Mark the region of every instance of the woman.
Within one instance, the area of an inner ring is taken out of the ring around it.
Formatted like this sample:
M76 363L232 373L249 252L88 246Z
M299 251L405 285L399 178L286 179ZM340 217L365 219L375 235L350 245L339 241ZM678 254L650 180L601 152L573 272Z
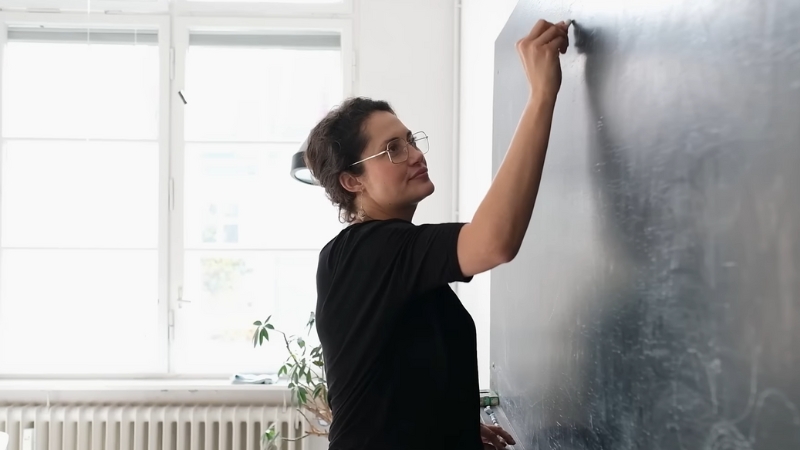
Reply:
M512 260L519 250L531 216L543 168L554 106L561 81L559 54L566 52L568 23L553 24L540 20L517 45L530 87L529 99L502 166L471 222L414 226L411 221L418 203L434 192L423 154L427 149L426 135L409 131L386 102L361 98L349 99L330 113L311 131L306 156L308 166L349 225L321 250L318 268L316 323L324 354L332 415L329 449L341 450L414 449L447 449L462 450L503 447L514 439L500 428L482 424L480 417L475 324L447 283L470 281L471 277Z

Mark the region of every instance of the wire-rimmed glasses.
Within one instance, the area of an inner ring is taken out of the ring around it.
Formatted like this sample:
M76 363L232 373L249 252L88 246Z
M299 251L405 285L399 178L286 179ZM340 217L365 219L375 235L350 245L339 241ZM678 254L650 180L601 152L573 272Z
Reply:
M428 137L424 132L420 131L411 135L409 139L396 138L388 142L385 150L376 154L363 159L350 165L353 166L374 158L387 154L392 163L397 164L404 162L408 159L408 147L411 145L423 154L427 153L429 146Z

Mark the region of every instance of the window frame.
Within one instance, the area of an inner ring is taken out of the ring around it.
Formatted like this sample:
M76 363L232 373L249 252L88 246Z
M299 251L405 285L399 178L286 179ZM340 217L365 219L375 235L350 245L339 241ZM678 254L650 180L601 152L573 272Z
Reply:
M162 38L170 36L169 17L163 16L155 16L54 13L3 12L0 15L0 64L4 61L4 53L7 42L8 30L10 26L80 27L92 27L118 29L152 28L158 31L159 66L159 135L158 139L159 153L159 211L165 211L168 206L169 142L169 40ZM159 342L167 342L168 266L167 244L169 223L167 214L159 214L158 233L158 305ZM55 373L44 375L14 375L14 378L77 378L83 376L67 376ZM158 346L160 366L164 368L168 355L166 346ZM120 378L122 376L102 374L103 377ZM134 377L139 377L144 374L129 374ZM0 149L0 156L4 150L3 145ZM5 69L0 65L0 73ZM0 77L0 87L4 80ZM9 376L0 374L4 379Z
M168 373L173 373L173 362L176 349L174 330L177 312L181 305L182 285L184 278L184 229L183 216L184 206L185 164L184 111L178 92L185 88L186 66L186 57L189 47L190 34L194 31L205 32L241 32L242 34L258 32L279 31L293 32L300 31L330 31L340 33L343 76L343 92L345 97L353 93L352 51L347 51L352 45L352 23L350 19L276 18L261 19L249 18L213 17L181 17L176 19L173 25L173 34L175 70L171 96L172 101L171 184L173 191L173 206L171 211L170 254L175 256L170 259L170 296L171 302L170 319L172 323L170 338L170 352ZM205 378L221 378L230 377L230 373L209 373L199 375ZM289 164L287 159L287 178Z
M93 6L100 12L38 12L51 9L86 9L86 0L0 0L0 8L21 9L25 11L0 11L0 89L2 85L3 60L8 28L15 26L90 27L120 29L152 28L158 31L159 67L159 146L158 303L159 345L157 350L160 370L155 373L143 372L119 374L98 373L75 375L59 373L35 374L12 374L0 372L1 379L228 379L232 373L185 374L173 372L175 311L180 305L179 298L183 277L183 242L184 124L183 104L178 93L184 88L186 53L189 43L189 33L196 30L256 32L263 31L333 31L340 34L343 90L344 98L356 92L354 26L352 16L353 0L344 0L338 4L309 4L297 5L285 3L258 4L244 3L192 3L185 0L176 0L176 7L170 12L166 0L156 0L152 2L93 0ZM106 14L106 12L124 10L125 14ZM248 17L236 17L245 13L253 13ZM287 158L287 178L289 165Z

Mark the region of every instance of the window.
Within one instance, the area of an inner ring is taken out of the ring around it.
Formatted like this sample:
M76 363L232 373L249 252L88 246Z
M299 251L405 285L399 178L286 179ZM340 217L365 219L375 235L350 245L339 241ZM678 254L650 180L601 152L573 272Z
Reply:
M175 370L182 373L214 373L225 367L238 367L244 370L276 369L287 356L279 344L255 349L251 346L252 322L272 313L277 328L294 333L302 333L310 312L314 310L316 298L314 282L319 249L341 229L336 212L319 188L300 184L288 176L288 162L315 123L343 97L341 50L338 34L295 35L287 34L190 34L185 70L185 118L183 234L183 294L191 303L182 302L176 316Z
M6 373L155 372L162 365L158 358L159 212L159 52L156 33L150 30L117 32L9 28L2 64L2 159L0 211L0 371Z
M20 13L13 17L0 13L7 27L2 56L0 146L0 375L154 376L172 374L227 377L239 371L276 371L287 355L279 343L254 349L252 343L253 321L272 315L275 326L292 334L304 333L308 316L315 306L315 274L319 249L341 229L337 213L320 188L302 184L289 177L290 161L314 124L349 92L349 21L340 19L237 19L217 17L172 17L145 14L93 16L89 26L81 15L81 29L68 14Z

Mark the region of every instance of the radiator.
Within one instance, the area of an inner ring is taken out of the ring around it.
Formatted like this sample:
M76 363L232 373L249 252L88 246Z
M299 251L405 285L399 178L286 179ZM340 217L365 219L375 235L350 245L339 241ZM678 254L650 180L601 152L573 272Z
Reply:
M303 435L304 418L294 409L272 406L167 406L127 405L14 406L0 406L0 430L10 434L9 450L262 450L262 432L273 424L283 438L296 439ZM280 439L277 443L279 450L305 450L304 440L294 441Z

